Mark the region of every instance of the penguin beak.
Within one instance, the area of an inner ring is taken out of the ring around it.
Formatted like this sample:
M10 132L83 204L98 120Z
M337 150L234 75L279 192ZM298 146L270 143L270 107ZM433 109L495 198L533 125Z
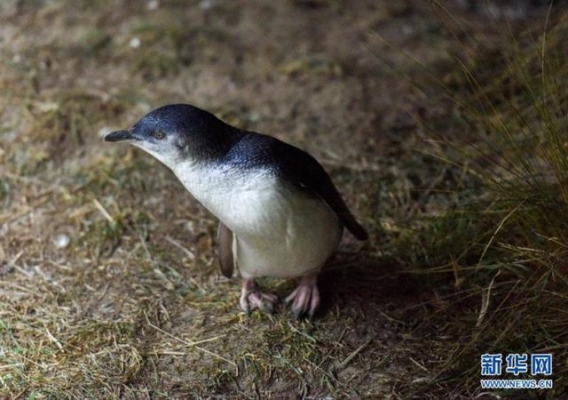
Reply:
M111 132L104 137L104 141L111 142L126 141L135 140L137 139L130 130L123 130L119 131Z

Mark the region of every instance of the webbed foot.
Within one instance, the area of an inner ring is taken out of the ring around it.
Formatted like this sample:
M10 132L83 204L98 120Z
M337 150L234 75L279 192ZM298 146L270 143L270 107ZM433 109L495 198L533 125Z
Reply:
M297 319L306 314L311 319L320 305L320 294L317 285L317 275L305 275L297 287L285 300L286 304L291 304L291 309L295 319Z
M254 309L257 308L269 314L273 314L275 303L279 300L276 295L269 293L263 293L257 286L253 279L245 279L243 282L239 303L241 308L248 314Z

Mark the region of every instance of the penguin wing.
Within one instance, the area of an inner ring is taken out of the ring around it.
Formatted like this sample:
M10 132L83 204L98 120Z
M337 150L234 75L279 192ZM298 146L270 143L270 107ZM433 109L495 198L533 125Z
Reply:
M233 232L228 228L220 221L218 229L218 250L219 264L222 274L228 278L232 277L234 269L233 242Z
M280 141L283 145L279 150L278 158L284 160L281 166L282 171L285 179L293 185L316 195L324 201L331 207L348 230L358 239L363 241L368 239L368 234L364 227L359 224L348 208L340 194L336 188L328 174L317 160L309 154L293 146Z

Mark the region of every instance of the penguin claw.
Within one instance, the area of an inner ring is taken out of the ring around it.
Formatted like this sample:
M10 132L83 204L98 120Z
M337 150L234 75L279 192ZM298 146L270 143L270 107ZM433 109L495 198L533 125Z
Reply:
M278 297L274 294L261 292L256 285L253 280L244 280L239 302L241 308L249 317L253 309L257 308L268 314L272 314L274 311L274 304L278 301Z
M306 314L309 319L312 318L319 307L320 301L320 297L319 290L317 286L317 280L316 276L310 275L302 278L302 280L298 286L285 300L285 304L291 304L291 310L294 318L297 320Z

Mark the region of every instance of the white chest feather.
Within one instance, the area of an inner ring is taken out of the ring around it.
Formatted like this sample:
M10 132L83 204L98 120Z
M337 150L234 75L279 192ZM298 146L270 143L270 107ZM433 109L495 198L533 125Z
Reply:
M234 170L228 171L221 168L205 168L192 164L186 163L175 166L174 173L193 196L222 221L237 236L236 257L241 274L246 278L261 276L286 277L301 276L308 272L318 270L335 249L341 237L342 229L334 212L321 200L312 198L284 186L268 171L246 171Z

